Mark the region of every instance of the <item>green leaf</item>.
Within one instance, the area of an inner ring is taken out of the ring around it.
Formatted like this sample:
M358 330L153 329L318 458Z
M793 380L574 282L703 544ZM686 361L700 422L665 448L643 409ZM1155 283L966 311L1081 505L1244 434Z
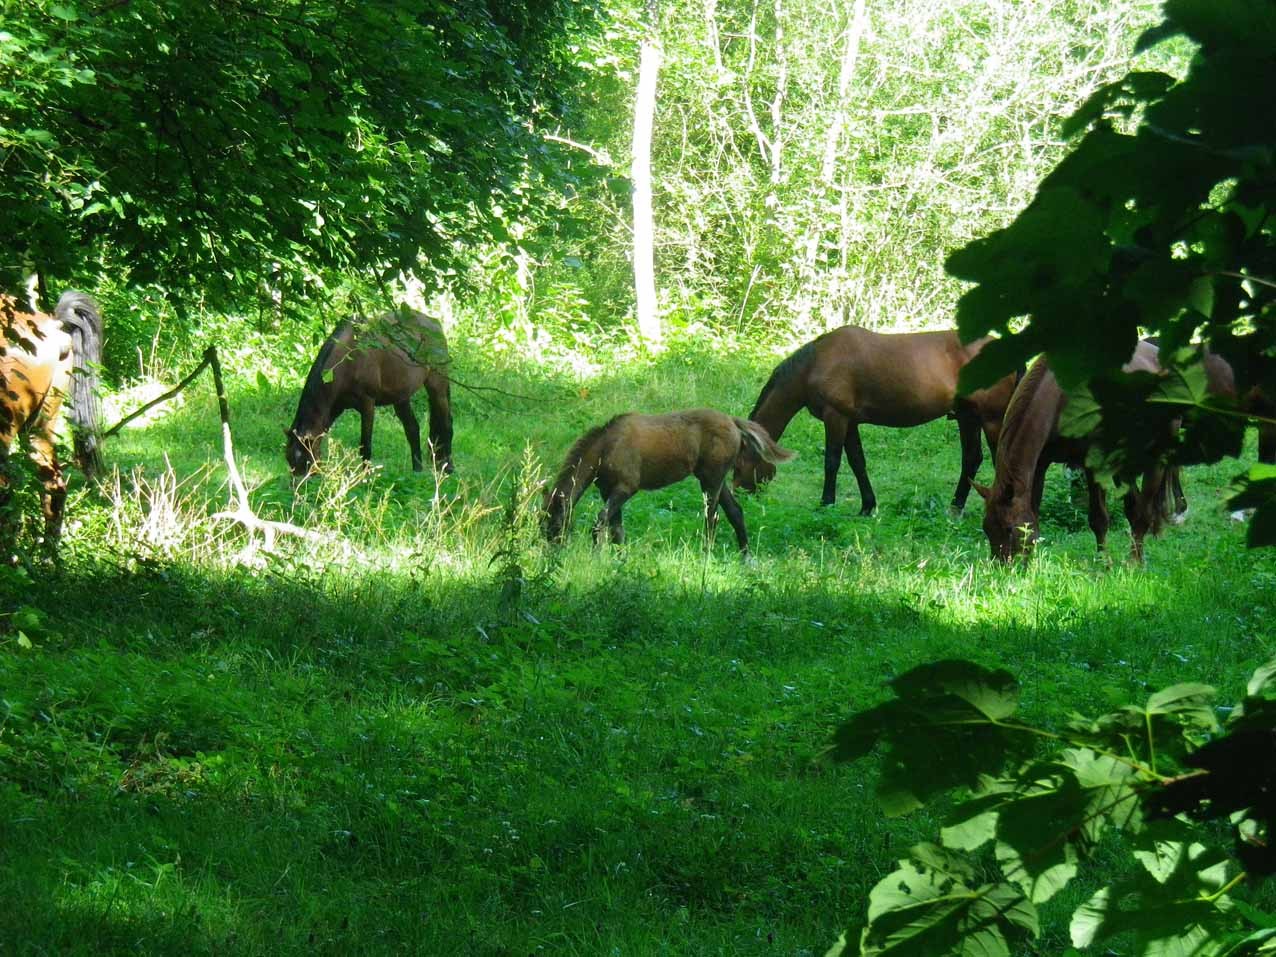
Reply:
M1138 103L1164 94L1173 85L1173 78L1163 73L1149 72L1131 72L1119 80L1098 88L1064 123L1061 130L1063 138L1070 138L1102 117L1114 113L1129 117Z
M971 868L952 855L930 845L919 845L912 860L901 861L899 869L879 882L869 894L869 923L863 932L861 954L897 957L937 957L950 954L962 957L1007 957L1011 952L1009 942L1039 932L1036 910L1015 887L1006 884L970 886Z
M1205 849L1201 844L1170 844L1156 852L1152 861L1155 871L1101 889L1075 911L1069 928L1073 946L1083 948L1120 934L1133 933L1137 954L1164 957L1221 954L1225 935L1238 925L1229 897L1214 897L1224 883L1226 859L1219 851Z
M891 682L898 698L858 714L837 729L832 753L836 760L858 760L880 744L886 748L877 796L888 816L902 814L920 807L934 796L959 786L975 787L983 775L999 772L1009 757L1027 748L1026 737L999 726L1000 721L1011 716L1017 707L1018 687L1011 675L962 661L946 661L918 667Z
M1247 683L1247 696L1255 698L1263 698L1276 699L1276 658L1255 669Z
M30 638L23 631L18 630L16 634L16 641L19 647L29 650L34 647Z
M64 21L72 22L79 19L79 15L76 9L66 4L53 4L49 9L50 14L55 17Z

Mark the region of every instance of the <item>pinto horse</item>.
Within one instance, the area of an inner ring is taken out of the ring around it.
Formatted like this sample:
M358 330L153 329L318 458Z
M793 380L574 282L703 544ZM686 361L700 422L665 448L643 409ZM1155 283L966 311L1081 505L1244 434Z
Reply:
M1002 417L1017 378L1011 374L992 386L963 397L956 396L959 371L983 348L987 338L963 345L955 331L883 334L848 325L831 331L802 346L778 365L762 390L749 418L760 424L778 441L791 420L804 407L825 426L823 506L835 504L837 475L843 450L857 481L862 505L860 515L872 514L877 500L868 476L859 430L861 424L907 428L950 414L958 423L962 454L961 472L952 503L953 511L961 512L983 457L980 440L981 428L994 456ZM736 465L735 485L751 491L774 476L774 469L745 449Z
M102 323L98 305L84 293L67 290L60 299L53 314L20 311L13 299L0 296L0 501L7 501L10 495L7 462L13 444L20 436L25 437L43 489L42 506L46 526L45 545L55 549L61 530L67 487L56 452L54 434L65 397L69 399L68 413L73 426L73 445L76 462L89 478L102 468L98 440L100 414L97 397L98 375L102 345Z
M605 503L594 526L595 541L623 542L622 510L625 502L639 490L659 489L693 475L699 480L705 499L705 525L707 542L712 542L720 505L735 532L740 552L747 553L748 539L741 509L724 480L744 446L766 462L781 462L794 458L794 453L778 446L759 424L709 409L694 409L662 415L623 414L586 433L572 446L545 501L545 532L550 541L561 541L575 504L591 484L596 485Z
M452 424L447 343L441 326L433 318L403 307L389 313L364 328L349 320L339 325L323 343L305 381L292 426L286 430L286 460L295 479L305 478L315 467L324 435L343 412L354 408L361 416L360 453L369 461L376 406L391 405L402 423L410 449L412 468L419 472L423 466L419 423L411 407L411 397L424 386L429 399L429 440L435 468L448 474L454 470L451 460Z
M1060 418L1068 398L1049 368L1045 355L1037 359L1017 385L1005 415L992 487L974 486L986 502L983 526L994 558L1004 561L1031 550L1039 534L1039 516L1046 471L1056 461L1083 468L1089 441L1085 438L1068 438L1059 433ZM1132 482L1124 498L1124 508L1131 527L1131 557L1138 562L1143 560L1143 541L1148 533L1158 534L1168 515L1167 498L1178 484L1177 469L1156 465L1144 472L1141 486ZM1089 523L1100 551L1104 550L1110 522L1105 491L1090 469L1085 469L1089 499ZM1161 372L1155 344L1140 341L1131 360L1122 367L1124 372Z

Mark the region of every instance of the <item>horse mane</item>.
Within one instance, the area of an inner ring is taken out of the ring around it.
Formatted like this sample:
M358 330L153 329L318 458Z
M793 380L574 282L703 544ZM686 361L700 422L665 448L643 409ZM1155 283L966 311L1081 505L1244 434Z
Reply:
M352 325L348 320L339 324L325 340L311 366L304 382L292 428L296 430L300 425L300 418L302 409L315 401L318 394L323 389L325 367L336 346L337 340L344 330Z
M621 413L602 425L592 428L579 438L571 447L555 480L552 492L564 492L568 483L576 480L581 461L592 446L602 435L616 423L626 417L627 413ZM580 485L581 490L585 486Z
M812 360L818 343L829 334L826 333L805 344L788 356L775 368L762 389L757 400L748 417L750 419L754 418L770 393L793 378L809 365Z
M1017 380L1003 418L1002 431L1003 435L1012 423L1016 423L1025 415L1025 411L1031 403L1031 393L1035 393L1048 370L1048 365L1045 356L1041 356L1028 367L1026 372L1017 372Z
M71 379L69 418L73 426L73 444L76 458L86 475L91 477L103 468L98 436L100 417L100 407L97 395L99 386L98 368L102 357L102 321L98 304L85 293L69 290L60 297L54 316L72 338L73 364Z

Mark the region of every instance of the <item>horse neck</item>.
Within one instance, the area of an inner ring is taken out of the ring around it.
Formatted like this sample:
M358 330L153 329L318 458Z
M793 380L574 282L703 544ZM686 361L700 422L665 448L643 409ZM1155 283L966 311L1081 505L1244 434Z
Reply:
M801 380L795 377L779 385L771 386L765 389L749 418L764 427L773 440L778 441L782 436L788 424L806 403L806 397L801 387Z
M335 400L335 391L332 384L320 381L316 384L308 384L303 390L291 430L297 436L317 436L325 434L331 426L333 419L333 407Z
M551 495L551 501L563 508L573 507L595 478L601 461L600 447L608 427L604 426L592 430L575 443L569 452L555 482Z
M994 496L1005 496L1008 488L1014 498L1031 493L1036 471L1046 447L1054 434L1064 395L1053 375L1044 364L1043 359L1041 368L1030 370L1015 391L1006 414L997 448L996 472L993 487Z

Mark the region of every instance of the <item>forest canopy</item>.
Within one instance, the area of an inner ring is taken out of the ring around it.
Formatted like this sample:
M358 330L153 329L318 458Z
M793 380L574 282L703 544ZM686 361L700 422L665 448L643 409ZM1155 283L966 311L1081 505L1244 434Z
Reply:
M251 303L263 284L298 295L349 272L384 277L408 269L432 280L454 268L460 248L502 238L504 223L536 203L535 179L564 176L570 161L533 133L540 113L557 110L576 70L565 51L577 32L593 29L595 4L561 0L508 4L491 0L370 0L356 4L315 4L289 0L83 0L6 2L0 28L0 216L6 224L0 250L3 285L11 288L25 267L65 280L123 270L130 282L198 293L205 303L229 309Z

